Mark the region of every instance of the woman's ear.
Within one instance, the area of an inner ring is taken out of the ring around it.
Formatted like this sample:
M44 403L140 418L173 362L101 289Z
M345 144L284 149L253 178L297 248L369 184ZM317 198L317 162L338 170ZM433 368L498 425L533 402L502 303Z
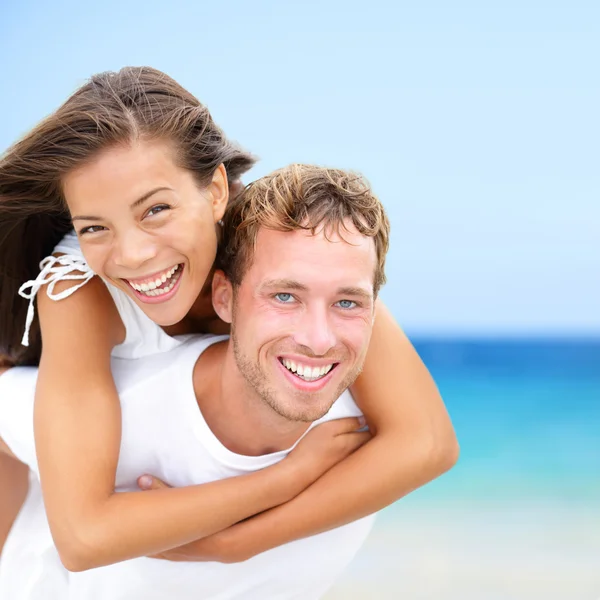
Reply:
M213 175L212 180L208 187L211 197L214 221L216 223L221 220L226 209L229 198L229 186L225 167L222 163L215 171Z
M212 281L212 301L214 309L220 319L226 323L232 323L233 301L233 288L231 283L222 270L215 270Z

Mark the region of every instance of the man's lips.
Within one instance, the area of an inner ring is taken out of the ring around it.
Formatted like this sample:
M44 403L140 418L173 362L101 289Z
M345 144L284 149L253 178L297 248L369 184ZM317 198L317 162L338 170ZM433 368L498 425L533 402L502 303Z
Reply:
M293 365L291 365L292 359L285 357L278 357L277 363L284 375L295 388L305 392L315 392L319 391L325 387L331 379L339 362L333 362L317 361L311 360L309 365L306 360L301 361L298 357L294 361L296 370L292 370Z
M307 381L311 381L319 379L329 373L338 363L331 361L322 361L309 360L299 357L291 358L282 356L278 359L286 369Z

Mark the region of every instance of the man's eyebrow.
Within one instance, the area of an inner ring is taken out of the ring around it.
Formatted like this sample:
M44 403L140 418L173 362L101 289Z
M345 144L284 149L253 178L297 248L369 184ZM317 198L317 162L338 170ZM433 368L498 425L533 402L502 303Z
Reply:
M170 187L161 186L153 189L149 191L144 194L139 198L132 203L130 207L132 211L147 200L152 196L158 192L166 190L173 191ZM97 216L83 215L72 216L71 220L72 222L77 220L98 221L103 219Z
M337 293L339 295L345 295L349 296L362 297L366 299L373 299L373 292L361 287L341 287L343 288L338 288Z
M261 289L268 288L280 288L291 289L301 291L307 291L308 287L304 285L297 281L289 279L274 279L265 281L260 287Z

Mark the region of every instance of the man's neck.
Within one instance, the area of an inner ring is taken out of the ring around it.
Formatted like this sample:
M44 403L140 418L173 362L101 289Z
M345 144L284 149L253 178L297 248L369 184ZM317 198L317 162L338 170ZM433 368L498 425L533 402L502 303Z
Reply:
M267 403L263 401L249 385L238 370L229 341L223 341L212 345L201 355L195 365L193 377L195 394L200 409L207 424L213 433L226 448L238 454L256 456L287 449L293 445L308 428L308 424L300 422L292 422L277 414Z

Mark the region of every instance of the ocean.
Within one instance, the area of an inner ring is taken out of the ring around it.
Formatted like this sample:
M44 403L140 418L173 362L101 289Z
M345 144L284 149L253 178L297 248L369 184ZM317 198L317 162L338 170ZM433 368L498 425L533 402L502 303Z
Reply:
M461 448L459 463L448 473L381 512L370 538L325 600L600 600L600 340L444 340L414 340L415 346L435 378L453 420Z

